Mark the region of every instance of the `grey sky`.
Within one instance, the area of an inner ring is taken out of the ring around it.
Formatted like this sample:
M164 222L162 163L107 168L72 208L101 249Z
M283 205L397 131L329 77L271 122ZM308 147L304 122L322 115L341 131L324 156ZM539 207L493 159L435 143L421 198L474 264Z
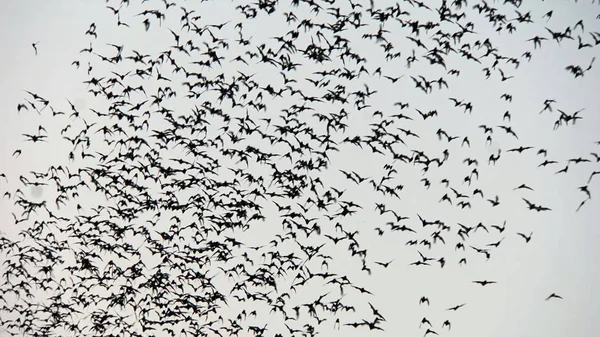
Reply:
M405 138L408 147L398 146L402 154L416 148L437 157L447 148L451 158L441 167L428 172L431 188L423 189L421 166L398 165L398 173L390 185L404 184L400 200L375 194L370 184L351 185L338 170L355 171L365 177L380 177L392 159L340 142L344 137L336 134L340 150L330 154L330 168L319 175L322 182L346 191L342 199L360 203L365 209L343 220L346 231L359 231L362 249L368 249L367 262L373 274L362 273L360 260L349 256L346 243L336 246L322 237L311 236L314 246L328 241L326 252L337 258L328 264L330 273L347 273L355 284L369 288L375 296L360 297L352 291L344 298L357 307L357 313L339 315L342 324L371 316L366 301L375 304L386 319L382 331L368 331L367 327L334 329L332 315L317 329L322 336L370 336L423 335L418 323L426 316L441 336L552 336L591 335L600 328L600 274L597 261L600 257L600 208L597 197L600 175L588 185L593 197L578 212L574 212L585 196L576 188L585 185L591 172L600 168L589 152L600 153L600 128L599 64L595 64L583 77L575 78L564 69L570 64L586 67L598 53L598 46L577 50L577 41L554 42L544 27L562 31L583 18L586 32L573 33L594 44L589 32L600 31L599 7L587 1L533 1L522 4L520 13L532 12L533 25L519 25L515 34L498 33L471 10L475 2L468 4L468 21L474 22L477 35L467 37L471 43L489 37L500 54L520 58L519 68L501 61L498 66L514 78L502 83L496 70L488 81L481 70L485 65L470 63L455 54L447 57L447 69L460 69L460 77L447 75L440 66L433 66L417 52L420 60L407 69L405 60L416 46L405 37L407 29L388 35L403 57L385 64L381 50L360 37L367 31L376 32L378 26L368 19L370 26L350 36L368 60L366 66L372 75L349 81L333 78L331 85L345 83L348 92L363 89L363 82L378 93L369 102L373 107L358 111L348 104L348 134L368 134L374 121L373 112L381 109L386 116L401 112L412 117L413 121L399 121L393 126L409 128L421 138ZM67 99L91 117L90 108L104 112L109 104L87 92L85 79L111 76L110 71L127 72L128 64L107 67L100 59L78 53L92 41L95 51L108 55L115 51L105 43L124 44L124 57L136 50L154 57L174 44L169 28L179 31L180 3L202 15L202 24L216 24L231 20L219 35L230 40L222 69L206 70L209 75L224 71L228 80L239 71L254 77L263 86L282 87L283 80L276 67L229 62L240 49L234 25L243 17L233 10L237 2L208 2L180 1L160 26L155 20L147 33L137 13L153 6L164 8L161 1L133 2L120 17L132 27L116 27L116 21L102 1L5 1L0 15L0 43L5 51L0 56L0 112L0 172L7 174L9 184L0 177L0 193L20 188L19 176L30 171L45 171L50 164L66 163L70 144L59 135L69 118L53 119L47 108L39 115L33 110L17 112L16 107L28 97L26 89L49 99L53 108L69 111ZM282 2L275 16L263 15L244 24L244 34L255 45L274 43L271 37L282 35L289 30L280 13L289 11ZM238 239L248 245L266 245L281 228L281 220L272 202L262 202L266 222L258 222ZM456 250L458 222L471 227L482 221L491 231L474 233L468 243L479 248L506 237L488 261L468 247L465 253ZM421 228L417 213L429 220L441 219L453 229L444 236L447 244L437 244L430 248L405 246L406 240L430 238L431 230ZM474 187L482 190L486 198L470 197L472 209L462 209L439 202L441 195L453 193L438 182L446 177L458 191L471 195ZM13 225L13 199L0 200L0 233L15 240L25 224ZM418 235L390 231L386 223L394 219L374 211L375 203L382 203L411 219L401 222L417 230ZM182 76L165 71L160 74L173 79L172 87L180 91L170 109L189 111L195 103L185 98ZM422 75L431 80L444 76L450 87L427 94L416 88L410 77ZM321 68L305 58L295 75L299 87L318 96L323 94L303 79ZM268 336L286 332L280 316L269 315L266 305L253 325L269 324ZM324 291L339 295L338 290L315 282L290 299L290 307ZM544 158L528 151L521 155L505 151L522 145L547 149L549 159L560 163L538 169ZM276 118L280 111L299 101L265 99L268 111L251 116ZM552 130L560 109L569 113L582 109L583 120ZM24 143L23 133L34 134L41 123L49 130L49 143ZM479 179L469 187L461 181L473 169L461 161L467 157L479 159ZM442 270L434 260L431 267L408 266L419 259L418 250L429 257L445 257L447 264ZM437 14L415 9L406 2L400 7L415 14L414 20L436 20ZM312 113L338 112L342 106L321 104L318 111L308 111L301 119L315 122ZM518 141L496 126L508 124L501 117L509 109ZM324 234L340 235L321 213L312 208L308 216L320 216ZM213 267L208 274L218 276L220 290L228 294L231 284L219 269ZM78 203L91 206L103 202L101 197L82 191ZM551 208L552 212L529 212L522 197ZM454 106L448 97L473 102L472 115ZM439 141L435 133L438 127L459 138L450 144ZM592 163L570 164L568 174L555 174L572 158L590 158ZM486 145L481 124L494 127L492 145ZM379 66L386 76L405 76L395 84L372 73ZM438 117L424 121L415 110L438 110ZM219 315L235 317L241 306L233 303ZM539 50L526 40L536 35L547 37ZM513 8L489 1L511 19L515 16ZM93 21L97 26L98 40L83 35ZM54 190L47 188L37 198L53 203ZM156 92L157 81L131 81L148 87L147 92ZM554 99L553 112L539 113L546 99ZM280 280L285 292L293 282L294 272ZM497 165L488 165L488 157L503 149ZM252 164L247 170L268 176L260 165ZM505 222L507 230L500 234L489 226ZM482 287L471 281L488 279L499 283ZM502 204L493 208L486 200L498 195ZM290 9L299 17L308 13L305 6ZM553 8L554 14L548 24L540 17ZM524 182L536 191L513 191ZM296 324L315 321L304 312ZM393 103L410 102L410 108L400 111ZM544 301L553 292L563 296L563 300ZM460 147L460 140L468 135L472 147ZM428 296L432 306L419 305L420 296ZM534 234L528 244L515 233ZM513 95L512 103L499 99L504 92ZM373 263L392 260L387 270ZM463 303L467 304L454 313L445 309ZM526 51L532 51L531 63L520 57ZM442 329L443 320L452 321L452 330ZM394 5L394 1L375 2L382 8ZM24 190L26 197L36 198L38 191ZM92 76L86 74L88 59L93 64ZM421 40L429 47L434 44L422 33ZM93 144L92 151L104 151L106 146ZM283 152L285 148L278 144L268 151ZM457 264L464 255L468 260L466 267ZM37 57L30 44L39 41ZM180 57L185 67L194 58ZM82 61L79 70L70 64L75 60ZM23 153L17 158L11 155L18 147ZM386 230L383 236L377 236L376 227ZM243 118L242 108L231 114ZM70 120L75 129L84 122ZM230 159L222 158L223 165L234 164ZM263 141L254 144L263 148L269 144ZM202 38L194 42L202 48ZM86 166L79 160L74 167Z

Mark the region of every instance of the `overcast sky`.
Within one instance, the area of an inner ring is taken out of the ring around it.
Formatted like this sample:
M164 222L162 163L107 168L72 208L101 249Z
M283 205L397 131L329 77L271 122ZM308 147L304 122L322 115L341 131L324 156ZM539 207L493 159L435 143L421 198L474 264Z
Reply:
M372 113L380 109L386 117L401 112L413 118L393 126L412 129L421 138L407 137L404 152L417 149L438 157L448 148L449 162L426 173L432 187L423 188L421 166L398 163L387 157L347 144L339 144L340 151L330 154L330 168L320 173L320 180L345 192L343 199L360 204L364 209L342 220L347 231L359 231L362 249L367 249L371 275L361 271L361 262L346 250L346 244L336 247L321 236L310 237L316 246L327 241L327 252L336 258L329 265L329 272L348 274L355 283L371 290L374 296L347 295L360 309L355 315L339 316L342 324L371 316L366 301L376 305L387 321L381 325L386 331L368 331L367 327L334 329L332 315L317 329L323 336L388 336L425 334L419 324L424 316L430 320L435 331L444 336L554 336L591 335L600 328L600 273L597 262L600 257L600 205L597 200L600 175L588 185L593 198L575 213L585 194L578 190L600 166L590 153L600 153L600 95L600 65L596 64L582 77L576 78L564 68L576 64L585 69L599 52L589 32L600 32L599 7L589 1L530 1L517 10L522 13L531 12L532 24L518 24L514 34L500 33L473 10L474 0L465 11L476 32L464 39L472 44L489 38L500 54L520 59L518 69L502 60L498 65L511 79L501 82L498 70L487 81L481 69L490 65L490 58L482 64L468 62L454 53L446 59L446 68L460 70L459 77L448 75L442 67L429 64L417 48L418 61L408 68L405 60L417 46L405 37L410 31L396 23L386 24L389 39L403 56L387 63L379 47L361 37L366 32L376 33L378 25L366 17L364 30L344 33L358 48L371 74L351 81L335 78L328 89L339 83L347 84L347 93L368 87L378 92L367 102L373 106L360 111L348 104L348 134L369 134L372 124L381 120ZM0 75L0 113L0 173L6 173L9 183L0 178L0 193L21 188L28 198L54 203L52 188L33 189L20 186L19 176L68 163L69 143L61 137L60 131L71 122L76 129L84 124L64 116L53 118L49 111L17 111L17 105L31 98L24 89L50 100L53 108L69 111L68 99L94 121L90 109L105 111L109 104L87 91L86 79L112 76L111 71L126 73L130 64L107 65L98 58L79 53L91 43L100 54L109 55L115 50L106 43L124 45L123 56L132 56L132 49L154 57L176 43L167 27L179 33L180 4L202 15L202 25L229 22L218 35L230 41L221 68L207 70L207 76L223 71L228 79L240 71L251 76L263 87L269 84L282 88L283 78L273 66L229 62L242 51L234 25L244 18L235 11L236 1L178 1L160 25L155 19L146 33L138 13L147 8L165 9L161 1L133 2L122 9L121 19L131 27L116 27L116 19L102 1L42 1L6 0L0 13ZM305 4L294 9L282 0L275 15L244 21L243 33L252 44L278 48L273 38L289 31L282 13L292 11L300 18L311 15ZM339 170L354 171L365 177L382 177L384 165L394 163L399 171L389 184L403 184L400 200L375 193L370 184L354 185ZM250 246L266 244L281 230L281 220L272 201L263 201L265 220L241 235L239 240ZM404 244L411 239L431 239L431 229L422 227L417 214L428 220L442 219L452 230L444 235L446 244L411 247ZM14 240L27 223L13 224L14 199L4 198L0 203L0 233ZM374 210L378 202L409 218L402 223L417 230L417 235L390 231L386 223L393 219ZM313 72L324 68L305 58L292 76L299 81L295 87L317 95L317 89L303 78L315 78ZM182 75L165 71L160 74L172 78L172 88L179 91L174 110L189 111L196 103L186 98ZM481 221L490 231L472 234L465 251L456 250L458 223L473 227ZM427 94L416 88L411 76L431 79L446 78L450 87ZM265 99L267 112L255 116L276 118L280 111L299 101ZM285 331L280 319L267 311L259 314L256 326L269 321L268 336ZM456 190L469 195L472 208L459 209L452 192L439 182L446 177ZM580 121L553 130L559 108L569 114L582 109ZM437 13L417 9L404 1L400 6L411 13L410 19L423 21L438 20ZM339 291L314 282L297 293L301 297ZM50 134L46 143L26 143L23 134L35 134L42 124ZM435 260L430 267L408 265L420 259L417 250L430 257L447 259L443 270ZM479 177L470 186L462 181L473 169L462 162L466 158L477 158ZM556 43L545 28L561 31L570 25L574 39ZM502 243L487 260L468 246L482 247L502 239ZM103 202L101 198L84 192L77 202L85 207ZM509 110L517 140L496 126L510 124L502 116ZM556 174L571 158L586 157L591 163L570 164L568 174ZM528 210L522 197L553 210L539 213ZM471 115L449 101L449 97L473 103ZM510 19L516 17L512 6L489 1ZM459 138L449 143L438 139L436 132L440 128ZM218 274L223 292L228 293L228 279L215 267L209 274ZM494 127L492 143L487 145L481 124ZM548 38L538 50L527 40L537 35ZM546 98L555 100L552 112L539 113ZM379 66L388 77L405 76L395 83L373 73ZM439 112L436 118L423 120L415 110ZM340 107L322 104L313 113L339 111ZM152 92L156 92L157 82L135 80ZM522 154L506 152L521 145L535 148ZM501 149L501 158L496 165L488 165L488 158ZM430 49L434 30L419 37ZM324 234L339 236L334 227L323 222ZM238 304L233 303L222 317L235 317ZM85 34L92 22L96 24L97 40ZM594 47L578 49L577 35ZM490 227L505 222L507 231L500 233ZM473 280L492 280L498 283L482 287ZM496 208L486 201L498 195L501 204ZM446 193L453 198L453 205L438 200ZM559 164L537 167L545 159L556 160ZM91 151L105 151L104 144L94 143ZM581 18L585 24L585 32L573 27ZM471 147L460 147L462 137L469 137ZM258 164L247 169L258 174L265 170ZM432 305L418 305L422 295L428 297ZM394 5L393 1L375 1L382 8ZM180 63L186 65L196 59L182 55ZM516 233L533 234L529 244ZM486 197L471 196L475 188L481 189ZM528 50L532 53L531 63L520 56ZM410 107L401 111L395 102L410 103ZM564 299L544 301L552 292ZM535 154L540 148L547 149L548 158ZM314 209L309 214L325 221L325 217ZM465 302L465 306L454 312L446 309ZM554 13L548 23L542 16L552 9ZM513 189L524 183L535 191ZM392 262L385 270L373 262ZM452 322L451 331L441 327L445 320ZM193 33L181 32L183 41L193 37ZM505 93L512 95L512 103L500 98ZM201 48L207 35L194 41ZM292 284L293 272L281 284ZM285 147L274 147L268 151L282 152ZM468 258L465 266L457 264L462 257ZM17 148L23 151L18 158L12 154ZM259 142L253 145L264 148L269 143ZM339 1L341 8L348 8L347 1ZM243 117L243 109L231 114ZM302 303L302 298L292 298L293 303ZM87 75L88 61L94 69ZM386 231L381 237L374 228ZM431 7L439 6L439 1L432 1ZM37 56L31 43L37 43ZM79 70L71 64L80 61ZM150 127L160 129L160 122ZM233 163L224 157L223 164Z

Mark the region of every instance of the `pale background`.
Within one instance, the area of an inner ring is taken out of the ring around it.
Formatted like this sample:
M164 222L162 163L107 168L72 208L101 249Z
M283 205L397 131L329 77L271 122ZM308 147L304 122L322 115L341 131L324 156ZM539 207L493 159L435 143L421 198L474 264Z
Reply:
M433 186L428 191L422 188L419 169L402 171L397 182L405 185L401 201L387 200L388 205L412 218L405 223L416 229L420 227L416 213L428 219L443 219L454 228L446 237L447 244L428 250L420 245L419 250L429 256L445 256L448 263L444 269L407 266L420 258L413 247L404 247L408 237L401 231L378 237L372 228L384 228L387 221L373 211L374 195L366 184L362 190L347 184L337 169L354 170L366 176L381 174L381 166L392 161L369 154L365 156L349 145L342 145L346 150L331 156L333 169L324 176L339 187L348 189L344 197L364 206L364 210L345 224L348 230L360 230L363 247L369 250L368 261L394 261L387 270L372 264L372 276L361 273L359 261L342 259L330 264L330 271L345 269L356 283L367 287L376 293L369 301L377 306L386 318L385 331L368 332L367 328L332 330L332 317L319 330L324 336L377 336L419 335L419 322L425 315L434 325L434 330L445 336L593 336L600 327L599 261L600 255L600 206L596 200L600 177L591 183L592 198L578 213L574 212L584 196L576 188L585 184L591 172L600 168L597 163L571 165L568 175L554 175L569 159L600 152L594 142L600 141L600 74L597 63L583 78L575 78L563 69L570 64L587 65L592 57L598 55L597 47L577 50L577 41L564 41L560 47L552 40L544 41L541 50L533 50L532 43L524 41L535 35L548 36L541 15L554 8L554 16L546 26L559 31L583 18L586 25L585 41L593 43L588 31L600 31L599 7L586 1L531 1L523 5L522 13L532 10L533 25L519 27L514 35L497 34L473 16L479 36L491 36L500 53L517 57L527 50L534 52L530 64L523 60L517 70L501 62L500 67L517 78L501 83L496 72L493 80L485 81L478 65L449 62L448 67L462 70L459 78L445 75L451 81L449 90L428 96L415 89L409 75L423 74L428 78L437 78L440 69L428 76L431 66L423 59L406 70L404 59L415 45L401 36L395 37L394 45L402 50L403 57L392 65L380 64L393 76L406 75L393 87L388 80L372 78L370 88L379 91L376 109L390 109L395 101L409 102L411 108L402 112L416 118L410 128L422 138L409 144L432 153L441 153L447 145L438 141L435 132L439 126L452 135L469 136L472 146L470 150L453 145L450 151L451 162L429 176ZM68 110L67 98L82 110L101 106L86 90L85 61L78 72L71 64L72 60L83 59L77 51L88 46L89 36L83 35L92 21L96 23L99 37L93 46L108 53L111 49L103 43L125 44L124 56L134 49L153 55L174 43L167 27L176 30L180 12L177 7L161 28L154 24L148 33L144 32L139 17L131 19L139 5L132 4L127 16L131 29L117 30L115 20L101 1L26 1L6 0L0 13L0 42L3 51L0 55L0 114L0 170L9 177L11 189L18 188L18 175L31 170L44 171L47 166L66 155L59 133L65 120L55 123L45 110L41 117L32 111L16 112L16 106L28 95L22 90L30 90L50 100L53 106ZM480 178L477 184L489 199L499 194L501 205L493 210L486 201L472 202L472 210L460 210L437 201L445 192L438 180L448 177L463 194L473 189L460 189L462 178L470 172L462 162L464 157L478 157ZM493 230L480 241L479 247L507 236L488 262L470 250L465 255L454 251L456 222L474 225L481 221L485 224L501 224L506 219L507 231L500 235ZM485 147L479 124L502 125L502 113L510 109L519 142L495 127L492 147ZM208 22L218 23L232 19L229 33L237 17L230 17L232 2L204 3L202 15ZM0 203L0 231L13 239L21 229L12 223L12 200L4 199ZM536 167L544 159L530 152L520 156L504 151L520 145L547 148L549 158L560 163L540 170ZM276 28L281 18L266 22L264 14L246 34L256 39L280 34ZM585 108L577 125L551 130L557 116L556 107L570 113ZM35 133L39 124L45 125L51 135L49 143L34 146L23 141L22 133ZM351 126L367 132L372 110L351 114ZM469 115L452 106L447 97L464 98L474 104L473 114ZM414 106L426 111L436 108L441 116L426 126L414 110ZM551 208L553 212L535 213L527 210L520 195ZM281 79L277 72L246 68L247 73L258 73L257 77L279 83ZM498 148L503 148L502 158L495 167L487 166L487 157ZM249 244L264 244L259 237L269 230L258 228L245 242ZM555 98L554 112L538 115L546 98ZM99 59L94 59L95 77L106 76ZM531 242L527 245L515 232L534 233ZM494 280L497 284L481 287L470 282L483 279ZM417 305L420 296L427 296L433 304L429 307ZM532 186L536 191L512 191L522 183ZM510 105L498 98L504 92L514 95ZM441 324L446 318L452 322L452 331L442 330ZM468 304L455 313L444 309L462 303ZM468 256L468 266L457 266L461 254ZM544 301L553 292L563 296L563 300ZM10 156L16 148L24 150L19 158ZM280 326L280 319L271 317L270 326ZM0 192L7 190L5 181L0 179ZM30 44L38 41L38 56ZM505 9L508 18L514 17L512 9ZM267 322L269 318L266 311L259 320ZM279 229L280 223L264 224ZM184 2L186 6L193 9L192 1ZM229 51L235 55L234 41ZM322 290L316 285L309 292ZM341 322L360 320L354 317ZM369 70L377 65L368 63Z

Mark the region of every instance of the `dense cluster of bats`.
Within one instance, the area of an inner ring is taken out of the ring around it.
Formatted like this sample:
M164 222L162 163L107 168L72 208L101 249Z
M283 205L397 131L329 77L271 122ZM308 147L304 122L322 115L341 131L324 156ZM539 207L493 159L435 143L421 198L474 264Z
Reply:
M139 28L158 43L170 41L159 53L147 53L134 43L122 44L102 36L102 24L93 22L85 32L86 44L72 65L83 70L90 99L101 103L85 109L70 100L59 104L29 90L17 105L18 114L50 116L54 122L27 132L12 155L19 161L33 147L51 143L68 150L42 171L23 172L18 178L3 173L0 180L4 201L14 202L14 222L23 229L16 240L0 235L0 334L42 336L309 336L335 329L385 330L386 315L372 304L379 293L351 279L349 268L374 277L400 263L421 268L441 268L450 263L465 267L469 261L489 261L508 237L529 244L534 234L520 233L503 219L490 223L446 220L435 214L418 214L403 207L404 196L422 195L422 201L468 214L474 209L490 210L511 199L535 213L550 212L560 205L545 205L533 186L522 183L504 195L478 186L480 175L493 174L497 162L535 158L534 170L550 170L560 176L576 165L587 171L578 210L591 200L595 176L600 174L600 152L560 160L540 144L524 144L512 119L517 110L500 113L492 124L452 132L435 122L444 114L456 113L467 118L478 113L476 103L450 94L454 80L471 68L508 91L518 68L551 43L576 50L598 48L600 35L584 26L583 19L565 27L553 26L553 11L523 11L523 0L483 1L468 5L466 0L402 1L382 3L344 0L236 1L228 21L211 22L212 1L108 0L106 6L122 34ZM502 50L494 44L495 36L480 35L473 21L482 21L503 37L535 22L539 34L527 40L528 50ZM555 130L576 125L584 110L573 111L548 97L534 113L537 119L552 119ZM396 255L384 260L370 256L369 245L381 236L393 236L399 246L414 250L415 256ZM450 317L441 316L414 323L422 335L440 335L451 329ZM415 90L391 106L378 105L380 88L407 85ZM382 167L348 168L338 161L347 153L360 154L360 162L372 156L385 163ZM253 36L246 28L278 20L289 30L269 32L272 36ZM574 78L593 76L593 57L588 64L565 66ZM440 107L415 106L410 95L425 95L448 104ZM498 140L514 145L481 154L470 147L490 147ZM437 178L457 161L461 178ZM439 303L442 313L455 312L468 303ZM503 92L498 99L508 108L517 92ZM26 196L31 187L50 191L38 199ZM473 287L494 288L495 280L473 280ZM420 145L430 137L441 148L436 152ZM45 45L32 43L36 58L43 57ZM360 214L369 214L370 223L355 224ZM416 172L421 181L407 181L408 172ZM415 305L430 305L430 299L422 296ZM416 64L429 68L426 74L415 72ZM372 193L373 198L354 199L355 194ZM563 298L553 292L546 300Z

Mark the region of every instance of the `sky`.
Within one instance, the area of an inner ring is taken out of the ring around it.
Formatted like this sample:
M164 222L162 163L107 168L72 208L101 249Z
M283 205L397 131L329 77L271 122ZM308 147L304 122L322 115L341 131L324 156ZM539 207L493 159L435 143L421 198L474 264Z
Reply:
M486 80L482 68L491 66L489 58L479 65L451 53L446 60L447 69L460 69L460 76L451 76L440 65L431 65L397 22L386 23L387 38L403 56L387 63L380 48L362 35L377 32L379 25L366 17L367 26L343 33L366 60L367 75L351 80L331 76L329 85L317 88L305 80L324 67L295 53L302 66L289 74L299 81L294 86L313 96L339 84L347 85L347 94L367 87L375 92L364 110L348 104L347 134L336 133L339 151L329 153L330 168L319 173L320 181L344 191L343 199L363 206L358 212L341 220L347 232L359 231L360 247L368 250L367 262L372 274L361 271L362 262L347 250L347 244L335 245L324 237L341 235L319 210L311 209L307 217L318 217L324 235L301 236L303 241L315 246L326 242L325 251L334 258L327 271L347 274L355 284L369 289L374 295L362 296L350 291L343 298L356 306L358 312L338 315L322 314L327 320L316 328L322 336L343 336L424 334L426 329L419 326L422 318L428 317L439 336L545 336L590 335L600 327L598 313L600 309L600 273L595 263L600 257L599 205L596 198L600 177L587 184L591 172L600 170L600 166L590 153L600 153L600 125L599 72L597 63L582 77L575 78L564 68L573 64L585 68L598 53L590 32L600 32L599 5L588 1L529 1L516 10L523 14L531 11L532 24L518 24L515 33L498 32L468 4L464 10L476 33L467 36L473 55L481 55L484 50L475 51L474 41L489 38L500 54L520 59L518 68L501 60L497 66L512 78L503 82L497 70ZM6 51L0 55L0 109L3 119L0 125L0 170L8 179L0 179L0 193L20 188L28 199L55 203L52 185L39 188L23 187L18 178L33 171L45 172L50 165L69 165L71 171L99 164L94 160L67 161L71 147L60 131L68 124L77 130L92 122L101 123L90 110L107 111L108 101L92 95L84 81L129 71L131 63L109 64L79 51L92 44L96 53L113 56L115 49L107 44L124 45L123 56L131 56L134 50L154 57L176 43L169 28L205 51L204 38L180 30L181 5L196 11L203 25L228 22L217 35L228 40L229 48L220 50L223 66L201 70L209 77L223 72L228 80L242 72L261 84L282 87L282 77L276 68L253 60L247 65L230 60L245 50L238 42L236 23L244 19L235 9L237 1L178 1L161 24L154 20L147 32L138 13L149 8L165 9L162 1L132 1L120 10L121 19L131 27L117 26L116 19L104 1L6 1L0 15L0 42ZM449 161L423 174L420 166L405 164L372 152L366 144L362 149L340 141L348 135L367 135L380 118L372 114L379 109L386 117L400 112L414 119L397 121L391 129L408 128L418 135L393 146L404 154L418 149L438 158L448 148ZM254 46L278 49L275 38L289 31L283 12L293 12L298 18L315 16L306 4L296 7L280 0L277 13L243 21L243 36ZM267 245L281 230L282 219L272 200L262 200L264 220L235 235L248 246ZM403 184L399 199L376 193L368 182L358 186L346 179L339 169L379 180L387 163L398 169L389 185ZM268 314L270 308L232 301L218 313L224 317L235 317L240 309L260 311L253 324L270 326L266 336L287 332L280 316ZM55 110L69 111L69 100L82 112L83 118L53 117L48 107L37 114L33 109L17 111L17 106L31 98L25 89L48 99ZM14 197L0 200L0 234L15 241L30 222L14 224ZM406 246L406 240L431 238L431 228L422 228L418 215L428 220L442 219L452 230L443 234L446 244ZM182 76L164 69L160 74L173 80L169 85L179 93L169 106L176 114L191 110L196 102L187 98ZM300 103L297 98L269 98L265 96L266 112L251 111L252 118L272 118L271 133L281 110ZM290 298L290 307L330 291L329 300L340 296L338 289L313 281ZM368 303L377 307L386 320L380 325L385 331L369 331L367 327L334 329L336 317L342 324L372 317ZM66 217L78 215L75 203L87 208L109 202L99 194L82 190L77 200L61 209ZM411 219L401 221L418 233L391 232L386 223L395 219L374 209L378 202ZM340 111L340 103L316 105L300 118L321 132L325 129L312 114ZM432 79L445 78L450 86L427 94L416 88L411 76ZM482 222L490 231L471 233L465 253L457 249L459 223L473 227ZM411 12L410 20L437 21L438 14L400 2L401 9ZM447 178L453 188L468 195L473 208L457 209L453 193L438 182ZM582 109L580 122L553 129L559 108L569 114ZM227 294L232 284L216 266L207 267L219 289ZM283 154L286 148L249 137L241 143ZM466 158L478 159L479 178L469 185L462 180L474 168L462 162ZM149 95L166 82L128 77L133 85L144 85ZM480 247L503 239L488 261L468 246ZM41 124L48 132L48 142L26 143L23 134L35 134ZM571 26L575 40L553 41L545 27L557 32ZM446 258L444 269L435 261L428 267L409 265L420 259L418 251L429 257ZM234 179L225 167L237 164L214 151L224 168L219 171L219 179ZM235 166L270 179L264 165ZM569 160L580 157L591 159L590 163L570 164L567 174L556 174ZM528 210L523 198L553 209L545 213ZM95 133L89 153L108 149L99 135ZM513 6L488 2L511 19L516 16ZM449 97L473 103L472 114L454 106ZM502 116L508 110L511 116L510 124L519 139L506 134L498 125L510 125ZM294 283L294 271L277 281L282 290ZM450 143L439 140L436 131L441 128L456 139ZM577 187L588 185L592 197L576 212L585 195ZM424 121L415 110L438 111L438 116ZM481 125L493 127L492 142L487 145ZM151 120L150 128L159 130L167 125L159 117ZM547 38L537 50L529 39L537 35ZM384 75L403 78L394 83L374 73L380 66ZM176 57L186 66L197 59L180 53ZM540 112L546 99L554 99L553 111ZM406 58L417 48L418 61L407 67ZM429 49L433 30L418 37ZM501 159L494 165L488 165L488 158L501 150ZM518 154L506 150L531 145L534 149ZM221 125L212 123L207 133L215 138ZM311 40L305 34L295 44L299 50ZM378 8L394 7L395 1L376 1ZM594 47L578 49L577 35ZM185 159L182 149L170 149L167 154ZM297 324L315 321L303 311ZM84 34L94 22L98 38ZM498 282L484 287L473 283L476 279ZM244 117L244 109L230 109L231 116ZM498 195L501 204L494 208L487 200ZM144 262L149 266L159 262L147 253ZM558 161L556 165L537 167L545 159ZM503 234L490 227L507 222ZM335 60L330 63L351 68L356 65ZM470 196L476 187L482 190L485 197ZM418 305L422 295L430 299L431 305ZM573 27L581 19L585 24L585 32ZM459 146L464 136L469 138L471 147ZM283 254L294 247L283 244L278 248ZM216 93L203 96L217 105ZM410 107L400 111L396 102L409 103ZM439 201L446 192L454 204ZM547 158L535 154L540 148L547 149ZM518 233L533 234L528 244ZM544 300L554 292L564 299ZM533 54L530 62L520 56L527 51ZM514 190L522 183L535 190ZM426 190L421 179L428 178L432 186ZM465 303L464 307L452 312L446 309ZM511 103L500 98L502 94L512 95ZM441 325L447 319L453 324L450 330ZM150 132L140 131L137 135L149 139ZM278 164L288 168L285 158L278 158ZM386 269L375 263L393 261ZM131 101L140 102L144 97L137 93ZM548 20L542 16L552 9L554 15ZM462 257L468 258L466 266L457 264ZM313 270L320 271L320 263L313 261ZM339 1L341 8L348 9L349 2ZM23 151L18 158L12 154L17 148ZM317 18L329 18L323 9ZM118 2L108 1L108 5L119 8ZM183 222L196 220L188 214ZM56 270L55 279L66 273ZM79 70L71 63L79 60ZM88 61L93 69L88 76ZM8 258L3 251L0 260Z

